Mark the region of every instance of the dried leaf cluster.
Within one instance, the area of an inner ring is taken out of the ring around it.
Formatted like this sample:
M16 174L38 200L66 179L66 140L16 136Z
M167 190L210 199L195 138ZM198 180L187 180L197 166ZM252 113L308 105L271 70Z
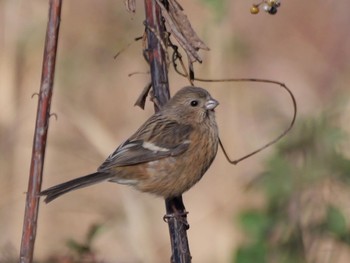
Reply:
M187 16L186 16L182 7L176 0L155 0L161 9L163 18L165 19L166 27L185 51L188 57L189 64L197 61L201 63L202 60L198 53L199 49L209 50L205 43L199 38L197 34L192 27L190 22ZM130 12L135 12L136 7L135 0L125 0L126 9Z
M159 1L161 0L156 0L158 4L162 10L162 14L165 20L167 27L178 42L185 51L188 57L190 63L197 61L202 63L202 60L198 53L199 49L208 50L209 49L202 40L201 40L193 29L188 18L185 14L183 9L179 3L175 0L168 0L168 9Z

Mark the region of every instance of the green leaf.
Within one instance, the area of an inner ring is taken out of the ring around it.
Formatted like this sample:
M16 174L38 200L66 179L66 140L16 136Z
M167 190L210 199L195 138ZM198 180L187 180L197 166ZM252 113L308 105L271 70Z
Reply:
M266 263L266 246L262 243L258 243L251 245L242 247L237 250L234 260L235 263Z
M268 227L270 223L270 220L263 212L251 210L252 211L243 212L245 213L241 214L239 219L240 223L240 224L246 233L251 237L256 240L264 240L264 236L267 231Z
M70 240L67 240L66 244L68 248L79 255L89 252L90 252L90 247L89 247L84 244L79 243L76 241L72 239L68 239Z
M96 224L98 223L91 225L87 234L86 239L87 244L91 244L94 238L96 238L97 235L102 232L103 228L103 225L101 224Z
M268 164L268 168L266 172L262 175L262 179L261 181L268 197L270 202L279 202L288 197L292 193L294 184L293 182L293 178L290 165L286 159L281 156L275 156L269 160Z
M326 223L329 231L334 234L339 238L340 238L346 234L347 230L347 226L345 218L341 211L336 207L331 205L328 207Z

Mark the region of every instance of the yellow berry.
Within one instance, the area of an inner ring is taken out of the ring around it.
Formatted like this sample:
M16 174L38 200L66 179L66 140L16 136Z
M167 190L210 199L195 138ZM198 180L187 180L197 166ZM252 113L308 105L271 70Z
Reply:
M258 14L259 13L259 9L258 6L253 5L250 9L251 14Z
M267 0L268 7L269 5L270 7L276 5L276 0Z

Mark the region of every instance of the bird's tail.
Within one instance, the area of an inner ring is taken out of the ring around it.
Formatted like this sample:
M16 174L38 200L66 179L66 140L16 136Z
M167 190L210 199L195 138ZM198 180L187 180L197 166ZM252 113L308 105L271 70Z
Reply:
M106 173L98 172L91 174L68 181L58 185L52 187L45 190L40 193L40 196L46 196L44 200L46 202L44 203L48 203L62 195L68 192L94 184L104 181L110 178L110 174Z

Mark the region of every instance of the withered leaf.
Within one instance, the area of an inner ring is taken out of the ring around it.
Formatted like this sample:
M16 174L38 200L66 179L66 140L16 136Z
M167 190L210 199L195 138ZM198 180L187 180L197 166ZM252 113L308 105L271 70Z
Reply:
M124 3L128 12L130 12L135 13L136 9L136 0L125 0Z
M179 3L175 0L169 0L169 12L172 17L176 22L176 23L186 39L190 42L193 47L197 49L209 50L209 49L202 40L201 40L193 29L187 16L184 14L183 9Z
M142 92L138 98L134 105L137 106L138 106L142 109L146 108L145 107L145 105L146 99L152 86L152 84L150 81L144 88Z
M165 20L167 27L175 38L185 51L188 57L190 63L197 61L201 63L202 60L198 53L199 49L209 50L209 49L202 40L201 40L193 29L186 15L184 14L183 9L179 3L175 0L168 0L169 6L169 12L159 0L155 0L162 10L162 14Z

